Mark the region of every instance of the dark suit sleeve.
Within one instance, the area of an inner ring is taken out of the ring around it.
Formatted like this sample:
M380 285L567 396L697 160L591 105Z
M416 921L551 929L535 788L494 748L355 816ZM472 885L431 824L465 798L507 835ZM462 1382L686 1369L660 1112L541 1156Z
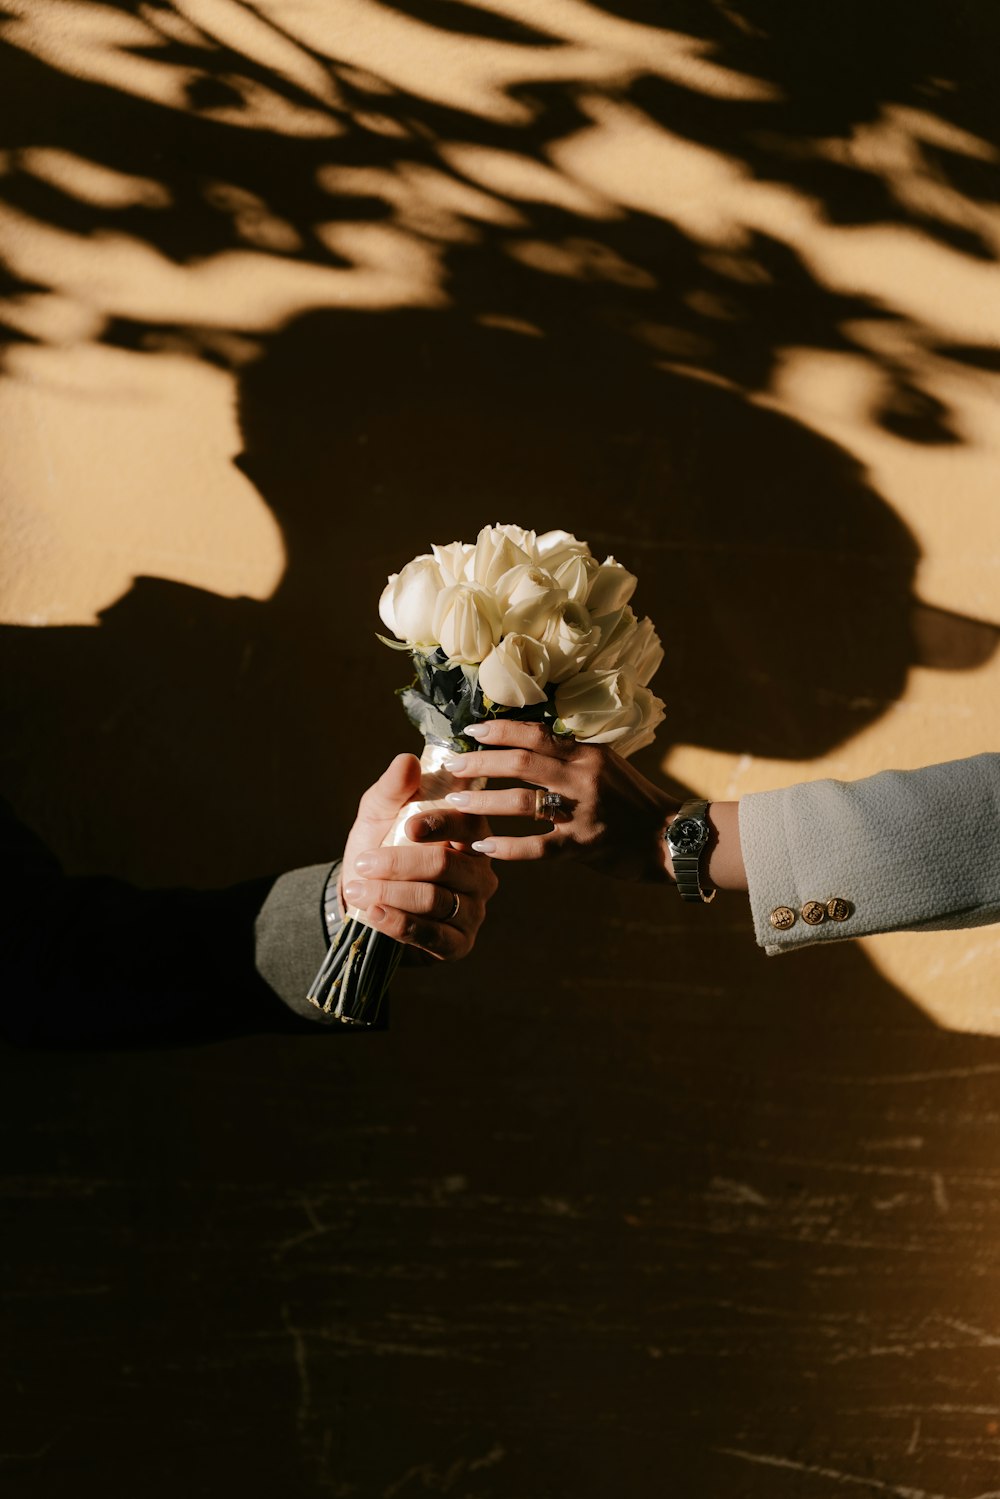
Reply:
M258 1031L316 1031L329 1027L329 1020L305 1001L306 991L322 959L327 942L322 905L329 864L214 891L141 889L114 879L66 876L43 843L1 808L0 1020L8 1038L19 1043L69 1045L188 1041Z
M295 870L281 876L271 884L255 920L255 964L258 974L294 1013L313 1023L338 1024L308 1002L305 996L324 958L328 945L323 903L328 878L339 870L339 864L327 864Z

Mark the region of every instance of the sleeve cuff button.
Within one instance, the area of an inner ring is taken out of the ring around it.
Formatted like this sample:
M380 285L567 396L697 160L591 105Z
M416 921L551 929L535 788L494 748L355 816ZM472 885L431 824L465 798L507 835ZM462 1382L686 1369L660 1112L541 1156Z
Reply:
M782 931L788 930L796 922L796 914L793 909L787 906L778 906L770 912L769 919L770 923L775 930Z
M826 912L831 920L839 922L845 921L852 914L853 908L850 902L841 897L832 897L826 905Z

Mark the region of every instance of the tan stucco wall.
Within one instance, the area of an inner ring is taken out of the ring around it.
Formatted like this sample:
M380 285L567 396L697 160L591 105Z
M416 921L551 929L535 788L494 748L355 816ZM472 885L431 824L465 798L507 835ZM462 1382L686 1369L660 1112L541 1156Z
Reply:
M410 742L390 693L399 672L372 639L380 581L416 551L494 520L573 527L632 566L668 650L666 732L647 765L714 797L973 754L1000 741L1000 520L996 504L1000 215L995 200L997 156L958 53L933 61L874 37L872 67L812 91L824 54L796 32L771 38L722 6L659 30L573 0L469 6L466 29L447 29L365 0L244 6L199 0L126 12L70 0L32 0L0 27L12 50L3 66L19 124L0 160L1 319L10 331L0 386L3 599L16 727L7 763L13 798L77 869L108 869L144 880L218 880L322 854L390 750ZM1000 1031L1000 937L989 927L966 934L882 937L865 944L876 971L944 1026ZM864 598L887 574L867 567L875 510L907 528L875 544L892 563L884 600ZM679 610L669 570L686 548L701 572L698 610ZM377 725L378 747L343 741L341 714ZM840 599L802 582L803 556L823 567ZM755 551L753 515L773 499L780 509ZM902 610L914 622L905 647L887 645ZM759 703L774 732L761 736L752 687L770 682ZM843 635L870 612L872 635ZM843 662L832 686L817 660ZM796 684L781 723L782 678Z

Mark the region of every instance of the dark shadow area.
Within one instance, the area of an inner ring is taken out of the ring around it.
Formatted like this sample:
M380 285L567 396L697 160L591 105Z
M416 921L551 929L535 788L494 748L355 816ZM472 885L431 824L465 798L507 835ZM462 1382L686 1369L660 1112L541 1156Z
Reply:
M87 1055L6 1053L1 1061L10 1162L3 1258L10 1310L5 1477L18 1497L167 1492L516 1499L677 1494L776 1499L856 1488L974 1499L993 1481L997 1193L994 1041L939 1031L850 944L778 961L760 956L741 902L694 912L639 891L550 868L509 873L470 963L400 978L388 1035L248 1038L222 1046ZM636 213L585 227L564 209L513 201L518 230L488 224L442 248L449 305L433 310L312 312L267 335L239 376L240 464L280 522L289 562L278 592L262 603L144 577L91 628L0 630L11 729L3 770L11 799L74 871L110 871L143 884L217 884L329 857L344 838L360 791L410 736L393 695L405 671L373 638L384 576L416 553L497 520L571 528L639 573L637 604L664 636L665 733L639 761L653 775L669 740L807 762L850 739L897 701L914 664L961 671L990 658L997 630L923 605L914 590L916 541L845 450L746 398L766 385L784 342L854 349L842 325L882 311L819 286L786 247L760 237L729 258L709 254L674 227ZM373 86L333 66L344 121L377 103L403 134L356 127L337 140L287 139L212 121L248 78L300 102L292 85L229 54L163 40L155 54L204 73L182 115L61 75L27 56L10 61L9 143L72 147L83 101L91 153L170 187L172 210L97 211L14 173L5 200L80 235L122 229L183 264L244 244L253 230L206 182L236 183L296 229L303 259L330 257L314 229L328 217L392 217L384 199L333 199L315 185L322 165L436 163L434 141L462 139L536 155L586 119L572 87L533 84L531 125L508 128ZM844 11L873 53L837 83L846 45L812 45L790 7L628 11L711 40L726 63L782 83L784 106L671 98L662 80L625 91L652 116L767 173L784 157L754 132L832 135L925 87L930 31L968 10L911 7L905 47L869 12ZM832 219L909 220L861 171L824 174L800 163L779 179L821 196ZM116 318L104 338L153 357L166 341L224 361L218 331ZM519 45L525 34L473 7L408 7L418 18ZM918 442L952 440L947 411L917 405L894 429ZM980 96L963 88L934 98L955 125L987 132ZM953 347L948 356L975 365L984 351Z

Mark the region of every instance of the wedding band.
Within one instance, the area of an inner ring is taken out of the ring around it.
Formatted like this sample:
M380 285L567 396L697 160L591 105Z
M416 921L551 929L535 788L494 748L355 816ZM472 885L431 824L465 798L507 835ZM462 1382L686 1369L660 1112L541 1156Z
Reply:
M540 788L535 791L535 811L534 815L536 820L549 821L555 820L553 814L560 813L568 810L567 803L564 797L559 793Z
M454 903L453 908L449 914L445 919L445 924L453 923L459 912L460 906L460 897L458 893L452 891Z

